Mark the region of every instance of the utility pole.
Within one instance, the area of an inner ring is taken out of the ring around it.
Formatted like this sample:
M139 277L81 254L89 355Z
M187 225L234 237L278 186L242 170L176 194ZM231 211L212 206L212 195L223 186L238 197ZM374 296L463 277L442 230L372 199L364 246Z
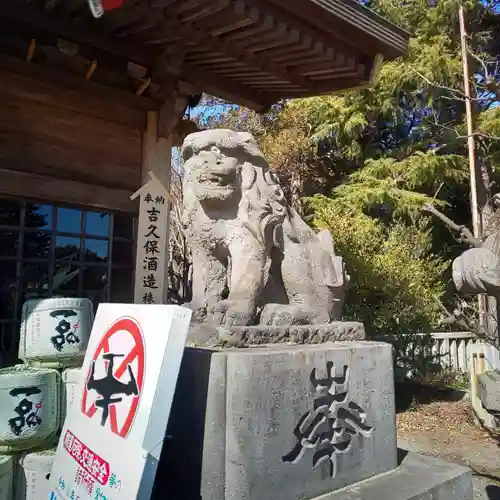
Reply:
M482 210L486 205L486 200L482 199L480 208L478 201L478 179L482 179L477 167L477 162L474 131L472 102L469 69L469 59L467 38L467 34L465 24L465 17L463 5L459 6L459 15L461 46L465 100L469 165L470 173L470 186L471 194L470 198L472 217L473 233L475 238L481 240L483 237L483 225ZM491 321L489 317L489 301L487 295L483 294L478 296L478 301L479 323L488 330L491 325ZM484 188L480 191L484 196ZM495 329L499 328L495 324Z
M460 4L459 11L461 48L463 69L466 115L468 150L470 174L471 202L473 233L475 238L482 239L482 223L480 211L478 205L478 191L477 186L478 176L476 158L476 152L473 125L472 104L469 73L469 63L467 43L467 35L465 25L465 18L463 6Z

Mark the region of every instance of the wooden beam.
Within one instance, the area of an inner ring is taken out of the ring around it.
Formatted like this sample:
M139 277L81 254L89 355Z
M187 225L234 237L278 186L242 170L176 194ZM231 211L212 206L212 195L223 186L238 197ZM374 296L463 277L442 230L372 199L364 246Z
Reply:
M142 135L142 156L141 179L141 186L149 181L148 173L148 166L150 162L150 157L153 153L157 141L158 131L158 113L152 111L147 113L146 118L146 127Z
M270 15L277 19L285 20L290 28L299 31L302 37L308 36L313 40L312 45L319 42L324 46L325 52L332 48L335 62L343 62L346 56L354 58L358 56L358 51L354 49L351 45L347 44L328 36L322 32L311 28L309 24L301 23L296 17L289 14L286 10L282 10L281 6L276 6L270 2L265 0L242 0L249 6L253 6Z
M8 5L0 1L0 15L20 21L52 32L76 42L89 45L110 53L123 56L136 63L151 68L155 67L159 56L152 51L106 35L90 27L67 20L60 20L40 9L35 9L31 6L26 4L14 4ZM183 64L182 68L183 72L182 79L197 85L206 92L215 95L232 103L239 104L260 111L270 104L269 100L264 94L238 82L215 74L203 68L190 64ZM104 95L94 86L99 84L83 81L87 89L93 86L96 95ZM176 74L177 68L165 67L166 71ZM131 97L137 104L137 99L146 100L131 93ZM144 106L150 110L159 108L159 106ZM114 90L106 98L113 99ZM73 88L76 83L73 78L73 83L69 86ZM60 77L67 80L66 75ZM173 31L177 31L176 25Z
M217 38L207 33L207 29L194 22L187 24L182 24L181 20L173 17L167 17L163 13L159 13L158 18L162 18L162 23L165 29L174 31L182 35L187 39L221 54L224 54L251 67L265 72L305 89L310 88L310 83L301 75L292 71L285 71L263 56L258 57L245 51L237 42L226 44L221 41Z
M91 81L89 80L93 77L92 76L96 70L97 69L98 61L94 59L90 64L86 74L85 77L86 81Z
M174 32L188 39L222 54L225 54L234 59L255 68L271 74L305 89L309 88L307 80L301 75L293 71L285 71L263 56L257 57L241 48L238 43L233 42L226 44L222 42L214 36L207 36L207 27L199 26L196 22L186 23L182 23L182 18L178 17L168 16L160 11L156 11L154 19L158 21L164 31L169 32ZM237 1L234 6L234 13L245 16L255 16L258 11L254 8L250 8L243 2ZM145 6L137 6L134 11L139 18L145 19L150 15L152 10ZM251 22L255 22L259 19L254 18ZM266 22L265 17L263 22Z
M138 110L123 104L75 89L61 87L51 83L25 75L6 70L2 66L0 57L0 92L6 95L10 95L50 105L118 123L139 130L144 130L146 112Z
M144 111L157 109L162 105L158 102L144 97L140 97L131 92L130 93L91 81L87 83L84 78L78 78L66 72L53 69L49 69L39 64L29 63L4 54L0 54L0 71L16 73L41 81L48 82L61 87L75 91L79 91L90 94L103 99Z
M36 49L36 38L32 38L30 41L27 54L26 56L26 60L28 63L31 62L32 59Z
M354 47L358 52L371 54L380 53L389 59L401 56L406 52L408 44L409 34L400 28L366 8L355 0L309 0L305 2L301 0L268 0L300 19L307 18L309 23L315 25L318 31L332 34L333 38L348 46Z
M237 81L217 75L200 67L185 63L182 67L182 78L200 86L203 92L219 97L230 103L237 104L253 109L258 112L261 112L274 101L265 94Z
M351 91L369 88L373 85L368 80L364 80L358 76L358 77L335 78L335 79L329 81L317 83L316 88L316 92L308 95L311 96L326 94L343 94ZM295 93L291 92L289 97L295 97Z
M141 96L151 83L151 78L148 77L143 79L141 84L139 88L135 91L136 95Z
M233 9L236 14L251 20L253 26L265 26L271 23L271 27L259 36L249 38L250 42L250 52L255 53L256 51L261 52L278 46L282 46L299 42L300 38L300 31L291 29L285 21L276 18L266 13L265 14L260 10L253 6L248 6L244 1L238 0L233 4ZM244 50L249 51L248 45L243 43ZM272 60L272 58L266 56L268 60Z
M109 210L132 212L137 212L137 202L131 201L130 197L133 192L128 190L85 183L83 182L0 168L0 174L2 181L0 185L0 195L19 197L19 198L86 206Z
M0 3L0 16L7 18L14 19L20 22L28 24L69 39L84 44L97 47L113 54L120 55L133 62L147 66L152 66L156 58L153 50L148 52L137 48L137 44L132 44L127 41L107 36L82 23L73 22L68 19L61 19L53 14L49 14L44 10L22 2L17 2L13 3L2 0Z
M188 103L188 95L180 95L176 90L159 111L158 130L158 137L170 138L173 133L178 123L182 118Z

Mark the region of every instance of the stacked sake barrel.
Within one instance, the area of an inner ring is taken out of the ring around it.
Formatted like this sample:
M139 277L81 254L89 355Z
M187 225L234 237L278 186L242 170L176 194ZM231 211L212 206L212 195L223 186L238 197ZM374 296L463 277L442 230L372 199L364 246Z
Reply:
M23 305L20 335L19 356L23 364L0 370L0 500L35 500L48 498L48 478L55 455L55 449L67 409L74 400L74 392L90 335L94 315L92 304L87 298L51 298L47 299L30 299Z

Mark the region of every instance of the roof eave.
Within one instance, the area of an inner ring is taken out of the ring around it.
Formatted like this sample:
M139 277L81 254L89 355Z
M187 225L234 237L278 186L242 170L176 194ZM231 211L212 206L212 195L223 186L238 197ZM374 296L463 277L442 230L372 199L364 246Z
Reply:
M357 50L367 49L372 52L375 47L377 52L381 53L386 61L402 56L407 53L410 34L406 31L362 5L356 0L309 0L305 2L301 0L289 0L285 3L278 0L269 0L298 15L304 12L307 3L308 22L326 33L331 33L334 37L343 38L342 32L350 34L343 41L352 45L354 39L358 39Z

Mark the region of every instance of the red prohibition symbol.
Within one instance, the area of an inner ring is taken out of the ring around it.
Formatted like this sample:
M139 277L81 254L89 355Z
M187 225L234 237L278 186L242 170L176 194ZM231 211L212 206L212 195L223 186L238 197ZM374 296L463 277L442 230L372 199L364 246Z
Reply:
M126 374L126 379L131 377L130 370L135 371L134 377L137 390L135 395L127 400L117 403L113 401L108 404L109 414L107 421L112 432L122 437L126 438L132 426L138 407L144 381L145 353L143 336L139 324L133 319L129 317L124 317L119 319L110 326L104 334L92 357L92 363L86 376L81 407L82 413L92 419L97 413L96 399L92 398L88 388L89 381L93 375L92 367L100 358L109 359L106 355L117 356L110 353L110 341L117 336L127 336L132 338L133 344L128 353L116 353L122 355L113 367L112 374L115 380L126 385L121 379ZM123 425L119 427L117 415L117 404L121 405L119 410L122 415ZM136 370L131 370L131 364L136 360ZM105 361L105 365L108 370L110 361ZM128 403L129 409L125 410Z

